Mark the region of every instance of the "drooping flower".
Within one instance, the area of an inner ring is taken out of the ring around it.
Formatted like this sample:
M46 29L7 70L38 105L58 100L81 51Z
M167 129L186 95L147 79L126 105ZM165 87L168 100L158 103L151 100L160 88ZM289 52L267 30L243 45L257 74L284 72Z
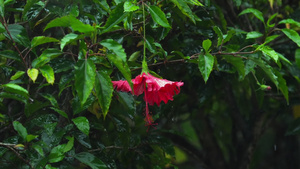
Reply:
M161 79L153 76L148 73L141 73L143 74L137 76L136 78L132 79L134 93L132 90L130 86L127 81L122 80L116 81L112 81L114 88L119 91L130 92L138 96L144 93L144 99L146 103L146 111L145 116L146 126L152 126L153 124L153 120L151 114L149 113L148 104L153 106L155 102L158 106L159 106L162 101L166 104L169 100L173 100L174 95L179 93L180 91L180 87L183 86L184 82L175 82L164 79Z

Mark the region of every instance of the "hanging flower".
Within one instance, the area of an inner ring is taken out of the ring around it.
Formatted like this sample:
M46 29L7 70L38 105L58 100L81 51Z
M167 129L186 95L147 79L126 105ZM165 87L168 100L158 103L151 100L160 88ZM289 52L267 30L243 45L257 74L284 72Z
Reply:
M164 79L161 79L153 76L148 73L143 72L140 76L139 74L135 79L132 79L133 87L134 92L133 93L127 81L122 80L116 81L112 81L114 88L119 91L130 92L138 96L144 93L144 99L146 103L146 109L145 116L146 126L152 126L153 124L153 120L151 114L149 113L148 104L153 106L155 102L158 106L159 106L162 101L166 104L169 100L173 100L174 95L179 93L180 92L180 88L185 83L181 82L175 82Z

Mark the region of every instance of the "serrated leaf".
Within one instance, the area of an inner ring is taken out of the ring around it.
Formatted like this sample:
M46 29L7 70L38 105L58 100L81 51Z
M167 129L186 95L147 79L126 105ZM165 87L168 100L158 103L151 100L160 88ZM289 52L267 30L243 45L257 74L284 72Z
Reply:
M35 83L36 80L38 76L39 71L37 69L33 68L32 69L28 69L27 72L27 74L34 83Z
M92 154L87 152L82 152L80 153L75 155L74 157L82 163L86 164L87 165L93 169L108 169L108 168L102 161Z
M30 134L26 136L26 142L30 142L39 136L37 135L30 135Z
M242 58L230 56L224 56L225 60L229 63L233 65L235 67L239 74L239 79L243 80L245 76L245 65Z
M230 30L230 32L229 30L225 36L224 34L224 39L223 43L225 43L229 41L235 33L235 30Z
M49 49L44 50L42 54L37 58L32 61L32 67L34 68L38 68L44 65L53 59L57 57L63 53L59 50L53 48L49 48Z
M189 0L186 2L188 2L194 5L201 6L205 6L197 0Z
M198 67L202 75L205 82L206 83L213 68L214 62L214 58L211 54L207 53L204 55L205 54L200 54L198 60Z
M12 37L13 40L17 43L25 47L30 47L30 43L27 33L25 29L22 25L16 24L11 24L7 26L9 27L8 28L10 35L6 32L4 34L8 39L12 39L10 38ZM10 36L11 34L11 37Z
M195 19L191 9L190 8L184 0L171 0L181 11L183 14L190 18L193 23L195 23Z
M39 68L39 69L42 74L42 77L43 75L46 79L48 83L53 85L53 84L55 80L54 72L51 66L47 65L45 65Z
M299 48L300 46L300 37L298 33L294 30L290 29L285 29L287 28L283 29L282 28L282 32L290 39L295 42L298 46Z
M9 79L11 80L15 80L19 78L26 73L23 71L18 71Z
M128 13L124 11L123 3L119 3L114 10L112 10L106 23L104 26L104 30L100 33L104 33L109 32L110 29L114 27L114 26L118 24L126 17L127 17Z
M286 82L286 81L283 77L279 71L275 70L274 71L275 75L277 76L278 82L278 87L284 96L287 102L287 104L289 104L289 100L288 89Z
M217 46L220 46L223 40L223 34L220 28L216 26L214 26L213 29L217 35L218 37L218 41Z
M131 12L135 11L139 9L139 6L134 5L132 2L128 1L127 0L124 4L124 11L127 12Z
M285 20L281 20L278 24L289 24L294 25L298 27L300 27L300 22L296 21L293 19L283 19Z
M263 13L260 11L256 9L252 8L248 8L244 10L239 14L239 16L245 14L250 13L254 14L254 16L264 23Z
M97 4L108 13L112 12L110 10L110 8L108 4L107 4L106 0L100 0L102 1L97 0L93 0L93 2Z
M79 99L80 99L82 105L85 103L91 93L95 82L96 70L96 69L95 65L92 60L88 59L84 60L79 60L76 65L75 68L75 90L77 91Z
M72 33L65 35L61 40L61 45L60 43L61 52L65 46L66 45L70 43L78 37L78 35L73 33Z
M23 139L25 142L26 140L27 134L28 136L27 130L21 123L17 121L13 121L13 126L14 128Z
M26 6L25 4L23 11L22 16L24 19L27 13L30 9L38 0L27 0L26 2Z
M108 74L103 71L98 71L96 74L96 81L95 85L96 95L98 99L98 101L102 110L104 117L105 118L108 112L109 108L112 98L113 90L113 86L110 78Z
M34 37L31 42L31 48L33 48L39 45L51 42L59 42L59 40L55 39L56 38L41 36L36 36L38 37Z
M154 38L150 36L146 35L146 48L152 53L156 53L154 42Z
M130 85L132 89L133 85L131 79L131 72L127 63L128 62L124 62L121 58L116 55L112 54L108 54L107 57L119 70L128 82Z
M81 117L83 116L79 117L72 119L72 120L78 129L84 133L84 134L89 135L89 132L90 128L88 119L85 117Z
M25 98L29 98L29 94L27 90L17 84L9 83L7 84L2 85L3 88L4 86L4 90L12 93L18 94L24 97Z
M123 62L126 62L127 58L125 51L121 44L120 44L112 39L108 39L101 41L100 44L105 47L109 50L110 50L114 53L119 57L121 58Z
M209 52L209 48L211 47L212 43L209 39L207 39L203 41L202 44L203 49L204 47L205 52Z
M44 157L44 152L42 146L41 146L37 144L33 144L32 147L33 149L43 157Z
M134 114L136 110L135 101L133 95L125 92L117 92L119 102L123 105L124 105L124 106L128 112L132 115L134 115Z
M265 44L266 44L274 40L278 37L280 36L278 35L271 35L273 36L268 36L265 40Z
M285 57L281 54L277 52L276 52L279 58L283 61L291 65L293 64Z
M255 31L251 31L253 32L248 32L246 36L246 39L255 39L263 36L263 34L259 32Z
M151 16L154 21L163 27L167 28L171 28L167 19L164 12L162 11L161 10L159 7L152 5L153 6L149 6L148 8Z
M21 61L21 56L18 56L20 55L16 52L11 50L2 50L4 51L0 51L0 56L3 57L10 59L11 59L21 62L22 60Z
M55 27L70 27L75 31L82 32L80 33L85 33L94 32L95 30L95 28L90 25L86 24L85 24L71 15L66 15L68 16L62 16L64 17L57 18L49 22L44 29L44 31L50 28Z
M261 51L266 55L273 59L277 64L277 62L279 57L276 52L277 51L274 51L271 47L267 46L262 46L258 49Z

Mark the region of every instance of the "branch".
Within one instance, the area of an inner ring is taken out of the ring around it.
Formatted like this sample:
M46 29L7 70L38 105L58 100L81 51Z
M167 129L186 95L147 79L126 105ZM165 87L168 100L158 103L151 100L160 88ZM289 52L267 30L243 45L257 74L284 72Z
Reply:
M17 157L27 164L31 169L35 169L34 168L29 162L30 161L28 161L22 157L20 153L17 151L16 151L15 147L17 146L16 144L4 143L0 142L0 146L5 147L9 149L15 153Z

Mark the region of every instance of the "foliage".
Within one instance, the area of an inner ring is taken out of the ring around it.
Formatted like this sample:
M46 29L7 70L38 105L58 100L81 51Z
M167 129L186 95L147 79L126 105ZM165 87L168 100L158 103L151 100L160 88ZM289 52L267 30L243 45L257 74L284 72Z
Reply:
M88 168L96 169L109 168L204 168L208 169L249 168L299 168L300 164L297 159L299 155L298 136L300 123L299 118L300 48L300 13L299 2L272 0L247 1L241 0L224 1L206 0L127 1L121 0L108 1L104 0L83 1L79 0L46 0L0 0L0 160L1 168L33 168L37 169ZM147 65L151 74L157 77L184 82L181 93L175 96L173 101L157 106L145 107L142 96L135 96L130 93L114 91L112 81L125 80L133 87L131 79L146 69ZM148 129L145 125L143 112L145 108L157 125ZM283 160L288 156L290 160Z

